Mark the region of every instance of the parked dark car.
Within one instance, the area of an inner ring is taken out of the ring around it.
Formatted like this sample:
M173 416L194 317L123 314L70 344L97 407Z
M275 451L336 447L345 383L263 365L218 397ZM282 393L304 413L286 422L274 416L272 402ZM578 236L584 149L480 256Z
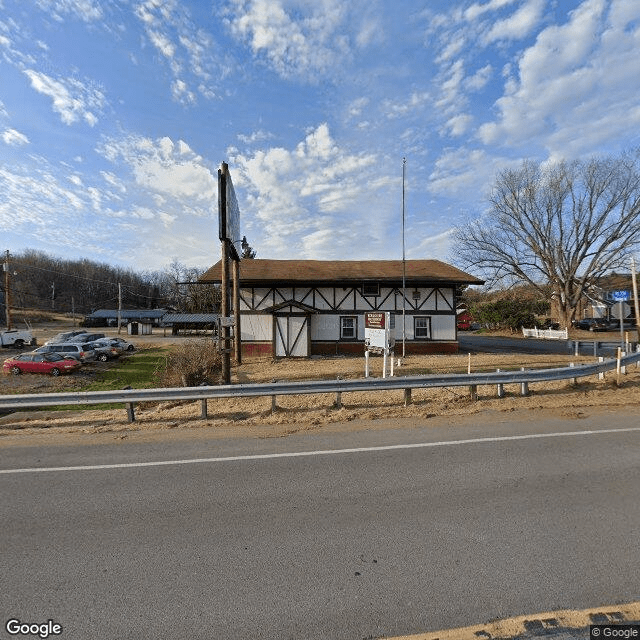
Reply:
M611 327L611 323L605 319L601 318L585 318L575 322L574 327L578 329L592 331L608 331Z
M104 333L90 333L84 332L71 337L63 342L76 343L84 343L91 342L102 339L106 337Z
M560 323L550 318L546 318L545 320L540 326L541 329L545 329L558 330L560 329Z

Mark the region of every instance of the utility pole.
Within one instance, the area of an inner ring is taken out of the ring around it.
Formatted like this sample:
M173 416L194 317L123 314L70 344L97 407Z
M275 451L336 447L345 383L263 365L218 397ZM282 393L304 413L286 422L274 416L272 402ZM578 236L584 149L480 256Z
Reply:
M4 262L5 282L5 304L6 320L7 330L12 330L11 317L11 303L10 280L9 250L6 250L5 263Z
M638 298L638 291L634 258L631 256L631 263L632 281L634 301L634 310L637 333L637 339L640 344L640 304Z
M118 308L117 321L118 329L117 333L120 334L121 330L121 316L122 298L122 294L121 283L118 283Z

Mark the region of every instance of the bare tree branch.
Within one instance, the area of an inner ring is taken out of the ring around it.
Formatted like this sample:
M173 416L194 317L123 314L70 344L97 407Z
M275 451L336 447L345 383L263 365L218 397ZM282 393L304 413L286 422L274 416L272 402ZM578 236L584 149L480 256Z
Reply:
M587 161L561 162L546 166L525 161L520 168L505 171L498 175L490 197L491 216L457 227L455 252L458 259L465 267L481 270L489 283L512 282L529 284L540 290L550 285L556 297L562 322L569 324L574 317L576 308L583 294L593 295L594 284L599 277L626 264L628 256L640 248L640 173L638 153L612 158L595 158Z

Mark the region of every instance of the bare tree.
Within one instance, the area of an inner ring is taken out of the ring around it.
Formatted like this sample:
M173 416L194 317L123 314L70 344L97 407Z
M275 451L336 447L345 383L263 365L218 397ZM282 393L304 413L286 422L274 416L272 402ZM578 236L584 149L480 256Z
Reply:
M542 291L550 286L556 303L561 323L569 325L575 316L576 309L583 295L594 295L596 280L608 272L628 265L628 257L640 246L640 174L638 154L625 154L615 158L596 158L588 161L560 162L548 165L526 162L519 168L502 172L497 178L490 198L491 212L484 218L457 228L455 254L465 266L483 270L492 284L528 283Z

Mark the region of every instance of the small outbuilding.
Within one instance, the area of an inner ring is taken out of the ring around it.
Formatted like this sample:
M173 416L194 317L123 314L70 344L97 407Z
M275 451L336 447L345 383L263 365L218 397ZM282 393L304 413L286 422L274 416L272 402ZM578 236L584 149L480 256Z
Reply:
M121 325L127 325L131 323L135 323L146 324L152 326L160 326L163 316L167 315L167 310L163 308L161 309L123 309L119 311L116 309L99 309L85 316L82 326L90 327L117 326L119 316Z

